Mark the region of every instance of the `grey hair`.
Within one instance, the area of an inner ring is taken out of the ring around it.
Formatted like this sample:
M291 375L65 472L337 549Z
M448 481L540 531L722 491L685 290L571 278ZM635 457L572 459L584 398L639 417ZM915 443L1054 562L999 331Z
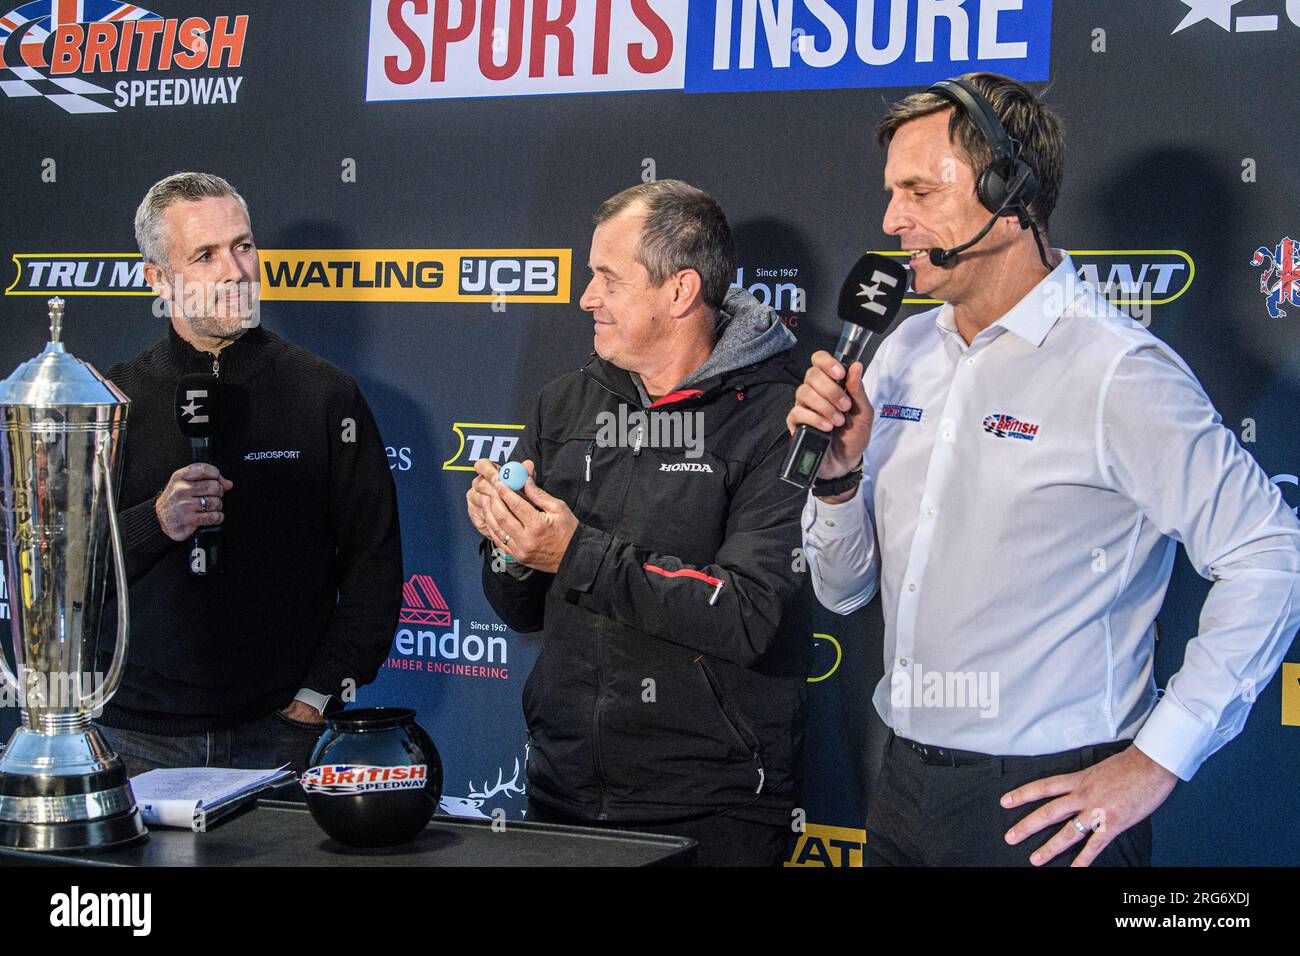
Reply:
M707 306L716 311L721 307L737 270L737 256L731 230L721 206L707 193L682 181L669 179L642 183L622 191L604 202L595 216L597 226L638 204L645 207L645 218L635 258L646 268L652 285L659 286L679 270L694 269L701 276L701 296Z
M164 216L166 209L180 201L195 202L208 198L233 197L238 200L251 222L246 201L226 180L214 174L194 172L180 172L167 177L154 184L146 194L135 213L134 228L136 241L145 262L169 267L169 246Z

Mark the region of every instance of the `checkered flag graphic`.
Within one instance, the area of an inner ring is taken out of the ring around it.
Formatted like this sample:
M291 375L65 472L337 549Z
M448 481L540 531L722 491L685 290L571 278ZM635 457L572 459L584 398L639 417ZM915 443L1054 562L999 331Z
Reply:
M113 91L74 77L51 78L44 75L37 69L25 66L3 68L3 74L17 78L0 80L0 90L9 98L32 97L42 97L53 102L69 114L116 112L112 107L89 98L96 95L111 95Z
M0 42L3 46L3 65L0 69L0 92L12 99L39 97L50 101L69 113L75 114L117 112L112 106L93 98L111 95L114 91L77 77L51 75L45 63L43 48L50 37L61 28L98 23L118 24L145 19L160 19L157 15L138 5L117 0L30 0L0 17ZM44 72L36 65L45 66Z

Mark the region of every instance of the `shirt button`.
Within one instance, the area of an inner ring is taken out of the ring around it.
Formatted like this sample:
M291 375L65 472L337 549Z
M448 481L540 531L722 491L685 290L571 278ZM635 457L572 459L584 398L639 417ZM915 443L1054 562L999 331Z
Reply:
M908 589L911 593L912 592L916 591L916 585L913 583L908 585Z
M828 527L835 527L835 521L831 519L825 519L824 524Z
M908 666L908 662L906 658L900 658L899 663L901 667L905 668Z
M944 440L951 442L953 439L953 433L950 431L944 431L943 436Z
M926 508L926 512L927 516L932 517L936 515L936 510L934 506L930 506Z
M967 358L966 363L969 366L973 366L976 364L976 360L973 358Z

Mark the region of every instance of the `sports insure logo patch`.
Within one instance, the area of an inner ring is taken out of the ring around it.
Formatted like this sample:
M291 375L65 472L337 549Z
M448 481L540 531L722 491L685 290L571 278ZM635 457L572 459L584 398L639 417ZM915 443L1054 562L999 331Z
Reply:
M1010 438L1028 441L1034 441L1039 432L1039 424L1019 419L1014 416L1003 414L990 414L983 419L982 426L984 431L999 438Z
M923 408L897 404L884 404L881 408L879 417L883 419L892 419L913 422L921 422L923 415Z

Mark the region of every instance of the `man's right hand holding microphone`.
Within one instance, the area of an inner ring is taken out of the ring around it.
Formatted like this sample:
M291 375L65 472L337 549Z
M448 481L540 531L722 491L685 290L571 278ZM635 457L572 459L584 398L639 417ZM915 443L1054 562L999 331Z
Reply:
M874 416L873 409L866 395L863 380L864 368L862 362L854 362L847 371L847 382L844 368L829 352L822 350L812 355L812 363L796 393L796 403L787 416L787 426L792 437L801 424L833 435L831 443L822 460L817 476L818 480L828 480L844 476L860 465L870 437ZM856 486L834 497L819 498L829 504L838 504L852 499L858 493Z
M179 469L172 474L166 486L155 501L154 506L161 528L170 539L180 542L192 538L199 528L220 524L224 520L222 496L233 487L233 482L223 477L215 465L208 463L194 463Z

